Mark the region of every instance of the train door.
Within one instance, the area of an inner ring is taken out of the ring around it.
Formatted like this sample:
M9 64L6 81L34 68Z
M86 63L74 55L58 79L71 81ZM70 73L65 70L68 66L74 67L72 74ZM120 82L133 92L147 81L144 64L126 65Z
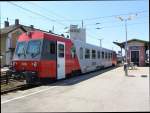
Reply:
M65 78L65 43L63 42L57 41L57 79L60 79Z

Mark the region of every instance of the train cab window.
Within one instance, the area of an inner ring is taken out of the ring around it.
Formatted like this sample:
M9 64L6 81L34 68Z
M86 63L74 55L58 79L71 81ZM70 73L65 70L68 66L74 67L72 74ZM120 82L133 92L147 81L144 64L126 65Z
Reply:
M80 47L80 59L83 59L83 49L84 48Z
M100 51L97 51L97 56L99 60L100 58Z
M92 59L95 59L96 57L96 51L94 50L92 50Z
M40 53L41 41L39 40L32 40L30 41L29 41L26 52L27 58L34 58L39 57Z
M104 52L102 52L102 59L104 59Z
M42 59L52 59L50 60L55 59L56 59L56 42L48 40L44 40L43 43L42 57Z
M56 50L55 43L53 42L51 43L50 44L50 52L51 54L55 54Z
M64 56L64 45L63 44L59 44L58 47L58 56L61 58L65 57Z
M22 57L23 56L24 58L25 54L25 47L26 43L24 42L18 42L17 45L15 53L18 57Z
M89 59L90 57L90 50L89 49L85 49L85 59Z
M45 53L48 54L55 54L56 50L55 43L53 42L49 42L49 41L45 43Z

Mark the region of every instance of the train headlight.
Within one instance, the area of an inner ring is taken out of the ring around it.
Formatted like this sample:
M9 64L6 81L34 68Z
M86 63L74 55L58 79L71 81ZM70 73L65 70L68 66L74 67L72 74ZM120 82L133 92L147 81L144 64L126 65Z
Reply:
M17 62L12 62L12 66L16 66L17 64Z
M35 62L31 65L33 65L33 67L37 67L37 62Z

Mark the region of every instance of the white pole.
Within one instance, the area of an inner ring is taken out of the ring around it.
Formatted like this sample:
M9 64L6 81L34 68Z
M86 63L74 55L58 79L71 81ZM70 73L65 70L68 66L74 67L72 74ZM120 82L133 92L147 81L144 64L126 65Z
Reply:
M126 38L125 50L126 60L126 64L127 62L127 45L128 47L127 42L127 19L125 19L125 26Z

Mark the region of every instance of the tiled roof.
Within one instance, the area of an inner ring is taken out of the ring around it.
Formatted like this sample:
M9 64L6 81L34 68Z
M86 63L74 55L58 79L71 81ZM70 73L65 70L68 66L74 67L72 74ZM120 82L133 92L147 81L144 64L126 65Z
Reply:
M15 26L17 25L9 25L11 26L0 29L0 34L6 34L15 30L19 28L26 32L29 31L33 30L32 29L31 27L30 26L20 25ZM36 30L42 31L42 30L34 28L33 29ZM45 30L44 32L46 32Z
M0 29L0 34L5 34L14 30L19 27L14 25L13 25L9 25L11 26Z

